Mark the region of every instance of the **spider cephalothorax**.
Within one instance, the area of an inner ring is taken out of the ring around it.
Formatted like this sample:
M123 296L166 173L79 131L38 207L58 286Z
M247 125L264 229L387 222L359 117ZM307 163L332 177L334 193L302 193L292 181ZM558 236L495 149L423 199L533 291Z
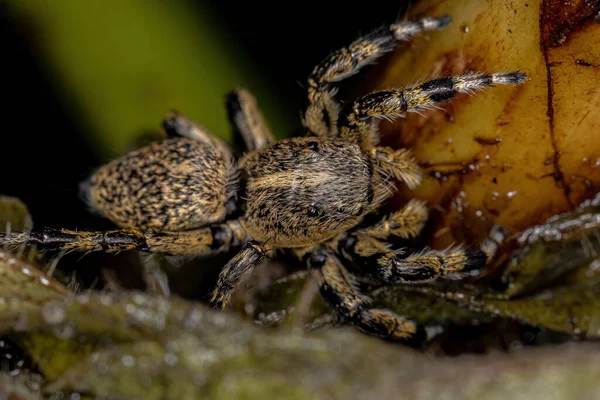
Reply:
M242 222L249 234L257 240L278 247L298 247L309 246L331 238L355 226L363 219L364 215L377 209L389 191L385 174L377 164L375 159L364 153L358 145L342 141L323 138L293 138L275 144L263 150L249 155L243 163L248 175L246 195L247 201L247 210Z
M345 265L353 264L355 270L387 285L420 282L444 276L459 276L484 267L498 245L494 237L482 246L459 247L443 251L428 250L407 256L395 251L387 240L393 236L409 239L418 235L427 219L427 210L423 202L411 201L390 216L370 225L364 225L365 215L373 215L392 193L394 177L412 189L420 183L423 175L409 151L378 146L377 124L380 118L392 118L433 106L460 93L467 93L497 84L520 84L527 78L521 72L487 74L473 73L436 79L413 87L378 91L360 97L342 109L334 99L332 84L355 73L362 67L394 48L397 43L423 31L442 29L449 24L450 18L445 16L398 23L357 40L347 47L334 52L315 68L308 80L308 106L303 115L303 123L308 136L275 142L251 94L239 89L226 98L232 124L249 151L236 165L228 147L202 127L176 113L170 113L163 124L169 138L134 151L99 169L83 186L89 204L122 229L105 232L40 230L1 238L0 243L41 243L44 247L72 251L118 251L132 249L180 256L203 255L235 247L242 248L222 270L212 300L213 306L222 307L228 303L231 293L262 261L266 255L279 248L288 249L315 270L324 298L343 318L367 333L398 340L421 341L426 334L422 327L389 311L368 309L365 298L355 287Z

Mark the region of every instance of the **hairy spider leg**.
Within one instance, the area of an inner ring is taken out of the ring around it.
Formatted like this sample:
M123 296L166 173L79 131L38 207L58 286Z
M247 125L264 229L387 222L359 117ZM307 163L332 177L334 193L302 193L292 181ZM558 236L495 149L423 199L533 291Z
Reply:
M244 244L240 252L231 259L219 274L217 285L213 293L210 303L214 308L223 308L227 306L230 300L232 294L254 271L263 261L266 255L271 249L259 242L254 240L250 240Z
M409 150L405 149L393 149L389 147L373 147L369 153L376 165L379 165L385 172L390 174L399 181L404 182L410 189L414 189L422 182L423 176L422 170L419 166L417 161Z
M335 93L331 84L342 80L358 72L363 67L373 62L386 53L394 49L399 41L405 41L425 31L439 30L448 26L452 20L449 16L442 16L435 18L426 18L416 21L405 21L394 23L386 29L380 29L353 42L347 47L342 48L332 53L315 67L308 79L308 87L307 91L308 105L303 116L303 125L312 133L317 136L336 136L339 107L333 97Z
M360 243L364 248L371 249L375 247L381 252L388 252L389 248L374 237L386 238L391 235L397 235L401 237L415 237L422 228L427 216L427 211L423 203L415 200L410 202L404 207L379 223L369 228L365 228L362 236L364 240ZM248 241L240 252L234 257L220 273L218 282L211 301L212 305L218 308L223 308L228 304L231 294L254 270L263 260L269 249L257 241ZM367 246L366 242L372 235L372 239ZM337 243L335 238L331 243ZM357 246L355 251L359 251Z
M505 233L501 227L494 227L490 232L489 237L478 246L474 245L467 247L456 247L443 250L434 250L430 249L404 256L402 252L392 250L390 245L379 240L367 234L368 228L351 233L346 233L336 242L327 243L330 247L336 245L336 251L355 265L360 273L374 278L382 283L394 285L402 284L419 283L442 277L454 279L477 272L493 259L497 250L504 239Z
M165 116L162 123L163 128L168 137L183 137L191 139L217 147L227 146L223 142L211 133L208 129L176 111L170 111ZM225 152L229 153L229 149L227 147Z
M478 271L487 264L487 256L478 246L465 248L457 247L441 251L435 250L426 250L411 255L405 258L392 251L385 253L374 254L369 257L364 257L360 269L362 273L372 276L382 283L395 285L400 284L424 282L444 276L448 276L458 278L467 273ZM354 262L361 258L357 257Z
M352 276L341 264L337 254L355 266L358 273L372 277L384 284L404 284L430 280L444 276L457 277L479 269L492 259L497 248L504 238L504 230L499 227L493 228L487 240L483 243L481 248L475 246L464 249L459 247L445 251L430 250L403 258L384 240L394 236L405 238L414 238L419 234L427 218L427 209L422 201L412 200L401 209L371 226L344 233L335 238L316 247L299 249L295 251L296 256L304 261L313 270L320 285L321 294L329 305L345 320L364 332L390 340L406 342L412 345L421 345L430 338L427 329L414 321L408 320L388 310L372 309L367 308L367 300L354 285Z
M416 345L424 343L427 339L427 334L424 326L399 316L388 310L367 308L367 299L354 287L351 275L341 264L339 260L333 255L316 251L307 254L307 263L315 272L320 288L321 294L327 303L345 320L364 332L390 340L401 341Z
M14 247L37 244L42 245L44 249L71 252L90 252L101 251L114 253L129 250L137 250L152 253L180 256L198 256L225 251L231 247L239 246L248 239L246 233L237 219L195 230L179 232L148 232L126 229L106 231L78 231L63 229L44 228L26 233L0 234L0 246Z
M351 262L355 259L363 259L377 255L393 253L391 244L385 241L393 237L398 237L404 239L410 239L415 238L419 235L427 220L428 212L425 203L421 201L413 199L408 202L403 208L382 219L378 222L370 226L342 234L322 245L339 254L345 259Z
M428 215L428 211L426 205L422 200L411 199L404 207L388 216L383 218L380 222L368 227L360 229L355 232L358 235L364 235L375 238L385 240L391 236L395 236L404 239L414 238L420 233L427 221Z
M435 79L414 87L374 91L357 99L342 112L339 119L340 136L352 143L357 143L365 149L371 149L377 140L377 124L381 118L389 119L403 116L408 112L414 112L433 107L437 104L450 100L460 93L469 93L491 87L495 84L509 84L514 85L522 83L527 79L526 75L518 70L513 72L486 74L482 73L468 73L463 75L446 77Z
M275 142L273 135L258 106L255 98L247 89L239 88L231 92L226 97L226 104L229 120L233 128L234 139L241 140L248 151L252 151L261 149Z

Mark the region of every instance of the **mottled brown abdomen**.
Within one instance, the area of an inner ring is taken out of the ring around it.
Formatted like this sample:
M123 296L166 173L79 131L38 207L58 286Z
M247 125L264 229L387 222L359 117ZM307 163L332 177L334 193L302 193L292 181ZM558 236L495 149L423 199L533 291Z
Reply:
M177 137L156 142L129 153L99 169L89 180L85 194L92 206L122 228L164 231L178 231L191 229L225 219L227 199L232 196L235 183L235 171L231 155L224 150L192 139Z

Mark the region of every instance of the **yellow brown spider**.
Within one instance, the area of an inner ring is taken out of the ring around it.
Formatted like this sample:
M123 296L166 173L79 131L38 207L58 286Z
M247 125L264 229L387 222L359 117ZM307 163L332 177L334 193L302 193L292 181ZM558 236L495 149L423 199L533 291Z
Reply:
M365 298L352 283L352 278L345 266L352 265L361 273L386 284L407 284L445 277L456 277L478 271L487 263L497 246L493 240L482 246L459 247L444 251L428 250L406 256L394 250L386 241L393 236L408 239L418 236L427 219L427 210L423 202L411 201L387 218L364 227L365 216L376 213L393 191L392 176L412 189L421 183L422 173L410 151L378 146L378 123L381 118L392 118L431 107L452 98L458 93L467 93L498 84L520 84L527 79L522 72L492 73L473 73L436 79L412 87L371 92L342 108L334 98L333 84L355 73L405 40L424 31L444 29L451 21L448 16L396 23L355 41L347 47L334 52L316 67L308 79L308 104L302 119L308 135L275 142L251 94L240 89L227 96L227 106L234 131L241 136L249 152L236 164L228 147L201 126L176 113L168 114L163 125L169 137L132 152L100 168L82 187L89 204L119 226L119 230L100 232L46 229L0 237L0 244L37 243L51 249L74 251L100 251L115 252L130 249L181 256L205 255L235 247L242 247L221 272L211 302L215 307L225 307L233 292L274 249L288 249L317 273L323 297L345 320L367 333L394 340L421 342L427 337L423 327L389 311L369 309Z

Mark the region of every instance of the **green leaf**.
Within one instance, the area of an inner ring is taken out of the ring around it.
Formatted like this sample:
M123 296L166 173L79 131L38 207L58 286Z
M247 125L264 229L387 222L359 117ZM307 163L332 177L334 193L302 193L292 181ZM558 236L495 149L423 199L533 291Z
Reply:
M249 399L277 398L282 399L341 399L386 397L393 392L396 399L437 398L441 392L448 399L476 399L485 394L489 399L519 396L530 399L546 399L550 392L557 400L600 395L600 354L598 345L567 346L477 357L434 359L407 348L363 335L350 328L324 330L310 334L289 330L262 329L241 320L234 314L212 310L203 305L175 298L152 297L141 293L95 293L72 295L59 287L42 283L39 275L22 274L23 265L5 254L0 260L0 272L13 281L0 280L0 292L5 293L15 283L20 290L13 289L0 303L0 333L13 335L22 339L23 349L41 367L45 380L43 393L53 398L78 390L88 398L169 400L240 398Z
M595 198L584 202L574 210L551 218L545 224L533 227L527 230L520 235L517 241L520 247L509 263L503 275L503 280L508 286L504 295L513 297L532 292L553 282L576 268L588 265L600 255L600 195Z
M376 290L369 295L374 300L373 307L380 308L387 308L404 317L408 318L426 325L433 324L445 324L449 323L461 325L477 324L489 321L494 318L488 314L480 312L475 312L450 300L418 292L400 287L385 287Z

